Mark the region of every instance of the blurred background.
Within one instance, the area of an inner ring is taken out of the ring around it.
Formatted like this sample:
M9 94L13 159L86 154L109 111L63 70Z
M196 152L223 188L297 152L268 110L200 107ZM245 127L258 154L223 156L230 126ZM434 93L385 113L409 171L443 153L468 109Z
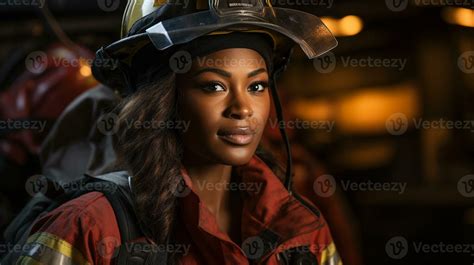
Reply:
M272 5L302 10L319 16L336 36L340 45L327 55L310 61L299 48L295 49L290 65L280 81L279 88L285 107L288 129L294 142L296 187L320 207L327 219L346 264L474 264L474 254L474 3L470 0L275 0ZM39 153L43 142L54 123L69 104L80 95L98 86L91 73L90 62L96 50L120 37L121 17L126 4L126 0L49 0L45 3L39 0L17 1L0 1L0 122L0 186L0 226L2 231L31 197L25 184L30 177L43 173ZM267 146L282 150L281 141L270 127L265 139ZM44 63L44 60L63 60L62 64Z

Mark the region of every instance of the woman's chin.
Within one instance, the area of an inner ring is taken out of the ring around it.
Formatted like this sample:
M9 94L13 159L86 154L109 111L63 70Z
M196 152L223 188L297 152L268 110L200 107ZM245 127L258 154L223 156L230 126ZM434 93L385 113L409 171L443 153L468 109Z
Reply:
M230 149L226 148L222 150L218 153L219 159L222 163L227 165L238 166L246 164L251 160L255 152L256 148L252 148L246 147L248 148L236 148Z

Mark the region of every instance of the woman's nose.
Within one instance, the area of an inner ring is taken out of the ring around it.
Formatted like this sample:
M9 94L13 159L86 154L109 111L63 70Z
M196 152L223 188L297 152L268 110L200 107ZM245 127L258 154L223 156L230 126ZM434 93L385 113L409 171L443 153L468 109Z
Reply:
M251 117L253 114L253 110L252 105L250 100L247 96L242 93L232 93L230 103L230 105L227 110L227 114L226 116L233 119L245 119Z

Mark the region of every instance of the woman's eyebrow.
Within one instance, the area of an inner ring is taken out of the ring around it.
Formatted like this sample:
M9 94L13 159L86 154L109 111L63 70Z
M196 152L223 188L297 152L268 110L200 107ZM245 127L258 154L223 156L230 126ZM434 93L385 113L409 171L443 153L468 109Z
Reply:
M199 75L205 72L213 72L226 77L231 77L232 75L231 73L221 69L209 67L207 67L197 71L194 75L194 77ZM249 78L257 75L263 72L267 72L265 68L261 68L248 73L248 76Z
M203 73L204 72L213 72L226 77L230 77L232 76L231 73L228 72L224 70L216 68L207 67L197 71L194 75L194 77L199 75Z
M262 68L255 70L249 73L248 76L249 78L257 75L263 72L266 72L266 69Z

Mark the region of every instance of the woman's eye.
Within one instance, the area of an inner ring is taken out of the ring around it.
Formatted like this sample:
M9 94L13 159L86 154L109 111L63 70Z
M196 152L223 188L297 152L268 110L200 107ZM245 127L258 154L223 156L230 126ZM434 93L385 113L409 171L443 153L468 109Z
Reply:
M252 84L249 88L251 91L252 92L262 92L268 87L268 83L262 82L260 83L256 83Z
M201 86L204 90L214 92L220 92L225 90L223 86L221 84L217 83L208 83L210 84L205 84Z

